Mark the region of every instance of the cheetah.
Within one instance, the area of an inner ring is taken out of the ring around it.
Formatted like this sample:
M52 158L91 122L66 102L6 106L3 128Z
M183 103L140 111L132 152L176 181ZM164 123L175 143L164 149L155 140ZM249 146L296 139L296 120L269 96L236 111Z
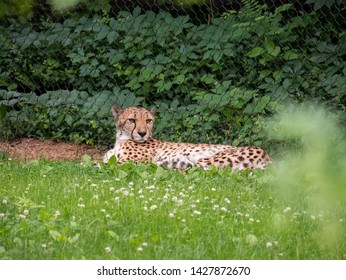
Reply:
M218 168L223 168L230 166L232 170L243 170L248 168L253 169L255 168L262 169L273 162L267 152L260 148L251 146L243 147L235 147L228 145L165 142L152 138L152 134L155 118L156 109L147 110L141 107L130 107L123 109L117 106L113 106L111 110L116 126L116 140L114 148L108 151L105 155L103 160L106 164L112 156L116 157L118 164L123 164L128 161L148 163L150 162L160 166L183 171L192 167L201 167L208 170L212 165Z

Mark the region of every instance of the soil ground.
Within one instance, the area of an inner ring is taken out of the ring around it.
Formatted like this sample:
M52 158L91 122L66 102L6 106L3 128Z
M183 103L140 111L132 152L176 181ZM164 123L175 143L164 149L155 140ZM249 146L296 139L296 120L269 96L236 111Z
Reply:
M13 159L22 160L33 160L43 158L50 160L81 160L82 156L87 154L94 160L101 160L105 152L94 147L83 144L78 144L61 142L57 142L50 140L42 140L30 138L24 138L11 141L6 141L0 140L0 154L6 154Z

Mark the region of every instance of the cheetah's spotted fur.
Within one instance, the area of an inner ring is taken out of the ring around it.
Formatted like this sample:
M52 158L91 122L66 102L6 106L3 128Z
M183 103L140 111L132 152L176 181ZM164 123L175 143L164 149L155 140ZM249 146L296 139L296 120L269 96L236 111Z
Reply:
M127 161L142 162L151 162L161 166L182 170L196 166L200 166L207 170L211 164L219 168L229 166L234 170L242 170L248 168L256 168L263 169L272 162L268 154L262 149L258 147L236 147L225 145L202 144L163 142L159 140L152 138L152 131L155 119L155 108L149 111L144 108L138 107L131 107L124 109L114 105L111 110L116 124L116 142L114 148L106 153L104 157L104 162L107 163L110 157L114 155L120 165Z

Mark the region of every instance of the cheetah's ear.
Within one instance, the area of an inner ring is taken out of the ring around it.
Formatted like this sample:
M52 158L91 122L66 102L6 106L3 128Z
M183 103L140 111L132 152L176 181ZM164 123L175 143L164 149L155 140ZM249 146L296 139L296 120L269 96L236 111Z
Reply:
M123 113L124 111L121 107L114 105L113 105L111 109L112 114L115 120L116 122L117 120L119 115Z
M156 108L152 108L151 110L150 108L150 113L154 115L155 115L155 114L157 110Z

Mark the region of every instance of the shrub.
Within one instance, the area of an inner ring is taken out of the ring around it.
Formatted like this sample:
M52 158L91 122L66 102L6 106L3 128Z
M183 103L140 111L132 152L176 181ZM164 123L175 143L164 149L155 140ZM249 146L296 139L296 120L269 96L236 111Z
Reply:
M268 146L262 128L266 116L272 114L284 100L291 99L299 102L308 99L327 103L339 109L340 114L344 113L346 100L345 55L346 32L334 25L318 26L318 14L312 13L288 17L286 13L290 10L291 5L284 5L271 12L264 9L244 7L239 13L233 12L220 18L215 18L210 25L194 25L187 16L172 17L169 13L143 13L137 8L132 13L122 12L115 18L96 16L92 18L71 18L61 22L43 21L37 24L13 24L0 27L0 57L1 63L0 86L3 90L0 94L1 135L17 137L25 135L82 141L110 145L114 140L113 123L108 110L115 103L127 106L131 105L156 106L158 114L155 136L164 140L225 143L237 145L252 144Z

